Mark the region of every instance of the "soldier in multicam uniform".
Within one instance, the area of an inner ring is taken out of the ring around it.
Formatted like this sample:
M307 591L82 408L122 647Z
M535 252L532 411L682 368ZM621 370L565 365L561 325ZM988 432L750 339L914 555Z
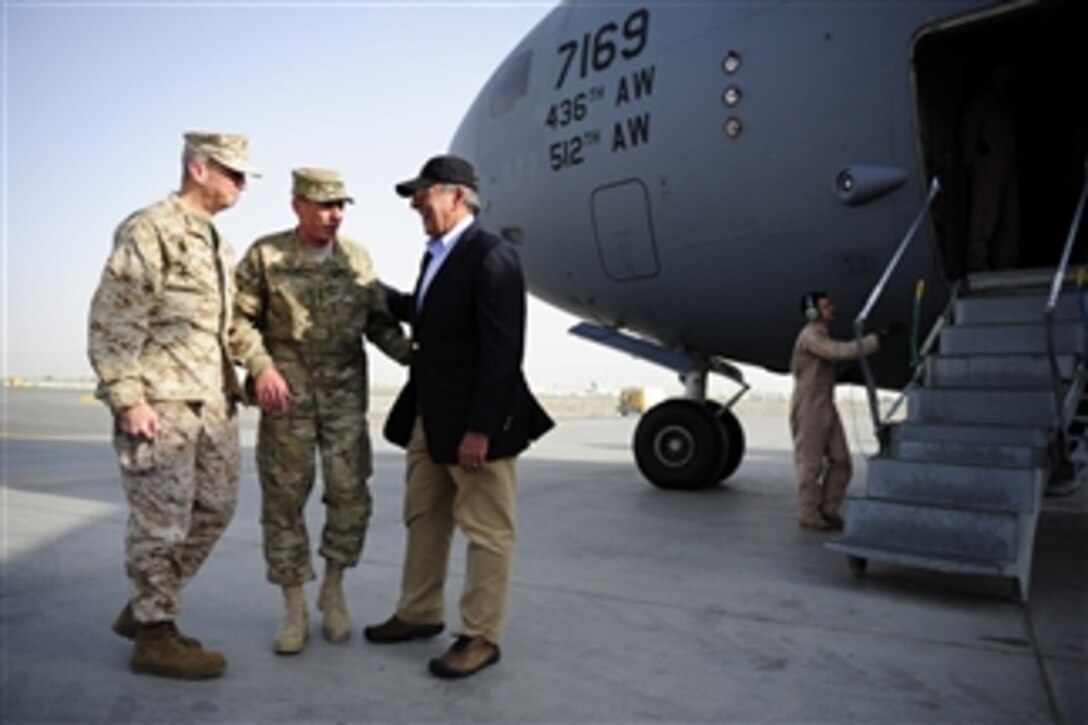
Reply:
M368 481L372 471L371 451L366 415L368 400L367 363L363 335L392 358L405 364L410 356L410 344L386 306L384 291L366 250L338 234L346 203L352 202L338 173L321 169L296 169L293 173L293 209L299 222L295 228L258 239L239 262L232 339L234 357L245 365L262 411L258 432L257 462L262 491L262 528L268 580L282 587L286 613L274 636L273 650L283 655L302 651L310 631L303 585L315 578L303 511L315 481L315 449L320 449L326 518L319 553L327 562L318 600L324 637L332 643L349 639L351 624L342 589L343 570L358 564L371 511Z
M212 216L234 204L245 187L246 175L257 175L248 160L248 139L234 134L186 133L180 192L131 215L119 227L90 309L88 355L99 378L98 395L114 412L114 445L130 510L125 542L126 568L133 594L113 625L116 633L135 641L130 664L134 672L181 678L203 678L221 675L227 663L221 653L203 649L198 640L180 634L175 626L183 587L196 573L231 520L237 497L239 453L235 403L242 395L226 348L233 295L233 252L212 223Z

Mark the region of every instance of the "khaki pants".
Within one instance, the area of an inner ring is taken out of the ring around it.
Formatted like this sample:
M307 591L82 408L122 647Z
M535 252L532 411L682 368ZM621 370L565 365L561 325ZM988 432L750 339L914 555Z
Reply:
M182 589L199 569L230 522L236 506L239 475L239 451L237 417L220 401L201 404L171 401L152 403L160 422L159 435L153 440L138 439L121 432L117 422L113 442L119 460L124 488L130 507L125 543L126 570L133 587L132 605L135 618L141 622L173 621L179 615Z
M813 421L793 420L794 457L797 474L801 517L812 517L821 512L839 514L852 474L852 463L841 419L836 410L828 423Z
M397 616L408 623L427 624L442 622L444 615L444 590L454 526L458 525L468 540L465 580L460 603L463 635L482 637L497 645L503 634L515 535L516 483L516 458L512 457L490 462L479 473L467 473L459 467L436 464L429 455L421 422L417 419L407 451L407 485L404 503L404 521L407 528L407 540L400 601L397 606Z

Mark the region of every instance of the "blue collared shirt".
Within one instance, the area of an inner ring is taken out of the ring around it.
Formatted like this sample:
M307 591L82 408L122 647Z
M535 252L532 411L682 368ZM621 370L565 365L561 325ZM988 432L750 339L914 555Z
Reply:
M431 256L429 264L423 275L416 300L416 310L421 309L423 304L426 292L445 259L470 225L475 222L475 216L470 214L463 219L451 230L441 237L429 239L426 244L427 251Z

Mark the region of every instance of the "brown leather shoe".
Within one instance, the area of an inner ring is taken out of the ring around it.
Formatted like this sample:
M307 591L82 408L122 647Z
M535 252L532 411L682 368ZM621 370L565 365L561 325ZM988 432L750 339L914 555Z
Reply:
M365 627L363 632L366 640L372 643L394 643L407 641L415 639L424 639L432 637L443 631L444 623L428 624L418 624L410 623L400 619L394 614L390 619L383 623Z
M429 664L430 672L437 677L450 679L467 677L499 661L501 656L499 647L483 638L461 635L443 656L431 660Z

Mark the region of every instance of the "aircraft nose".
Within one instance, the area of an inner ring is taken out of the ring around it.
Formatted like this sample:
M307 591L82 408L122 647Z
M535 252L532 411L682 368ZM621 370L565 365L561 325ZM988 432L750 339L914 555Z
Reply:
M470 160L475 165L478 175L480 171L480 150L479 137L481 126L485 119L482 113L482 109L485 105L482 99L485 91L480 92L462 118L455 132L450 144L450 153Z

